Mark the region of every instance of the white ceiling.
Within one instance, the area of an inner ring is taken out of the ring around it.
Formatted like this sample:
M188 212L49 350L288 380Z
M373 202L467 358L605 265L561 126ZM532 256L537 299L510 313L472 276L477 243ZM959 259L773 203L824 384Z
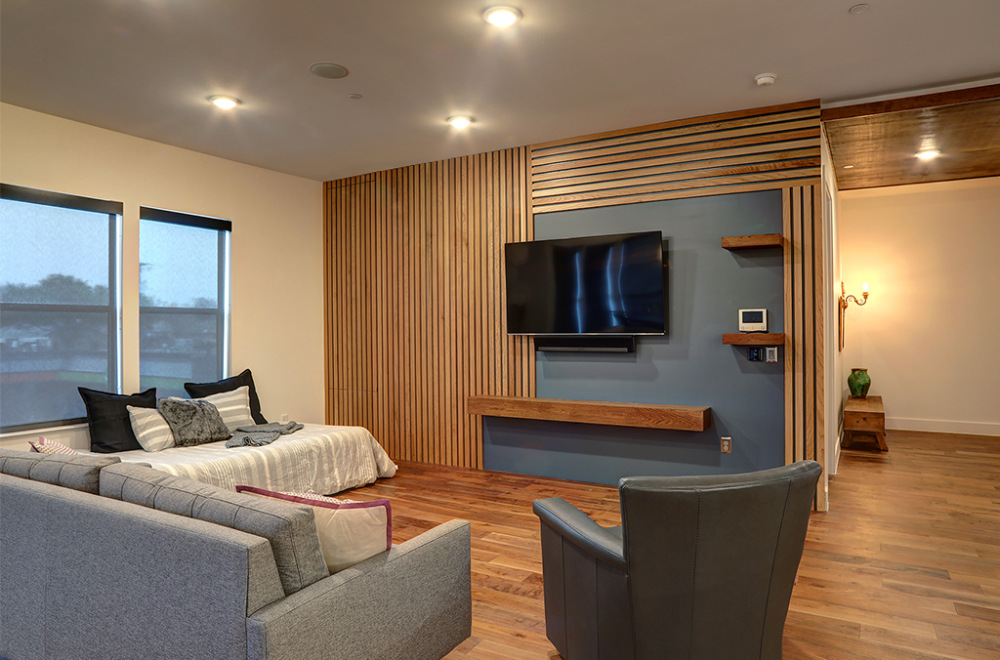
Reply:
M993 78L1000 75L1000 0L866 0L870 10L853 16L848 10L857 0L513 0L525 17L519 25L501 32L480 19L486 0L1 0L0 5L0 101L161 142L320 181L467 154L712 113L818 98L826 103ZM307 71L314 62L336 62L350 69L349 77L328 81ZM244 100L240 109L226 113L206 103L210 94L232 94ZM477 123L460 133L443 122L448 115L471 113ZM763 71L779 74L775 86L758 88L752 78Z

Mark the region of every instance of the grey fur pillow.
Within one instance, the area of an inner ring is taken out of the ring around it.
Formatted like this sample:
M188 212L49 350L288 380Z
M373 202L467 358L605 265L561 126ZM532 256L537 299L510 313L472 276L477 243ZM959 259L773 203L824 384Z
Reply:
M190 446L229 439L230 433L218 410L212 403L202 400L189 400L170 398L158 400L157 408L171 428L176 446Z

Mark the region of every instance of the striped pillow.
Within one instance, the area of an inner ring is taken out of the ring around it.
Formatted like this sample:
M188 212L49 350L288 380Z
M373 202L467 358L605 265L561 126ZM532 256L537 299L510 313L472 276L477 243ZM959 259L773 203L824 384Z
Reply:
M128 405L127 408L133 432L141 447L145 450L151 452L160 451L175 445L175 440L171 428L156 408L139 407Z
M77 455L79 452L64 444L49 440L42 436L39 436L38 441L34 442L28 441L31 447L31 451L40 453L51 454Z
M252 426L256 424L252 417L250 410L248 386L242 386L233 390L210 395L195 400L199 400L209 402L217 408L230 434L240 426Z

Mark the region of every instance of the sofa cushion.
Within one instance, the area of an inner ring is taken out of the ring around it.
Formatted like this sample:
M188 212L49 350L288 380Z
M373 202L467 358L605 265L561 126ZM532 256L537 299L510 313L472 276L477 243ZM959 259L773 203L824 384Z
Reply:
M99 493L99 473L104 467L120 463L120 458L116 456L102 456L49 454L0 449L0 472L20 477L66 487L94 494Z
M191 397L203 397L217 393L231 391L243 386L248 386L249 403L252 419L258 424L265 424L268 420L261 414L261 404L254 383L252 373L249 368L237 375L220 381L208 383L184 383L184 388Z
M306 507L249 496L133 464L121 464L106 468L100 475L100 495L218 524L266 538L271 545L285 594L291 594L329 575L320 546L313 511Z
M326 497L310 493L278 492L246 486L236 486L237 492L310 506L314 511L321 546L327 567L332 574L391 548L392 530L390 501L385 499L363 502Z

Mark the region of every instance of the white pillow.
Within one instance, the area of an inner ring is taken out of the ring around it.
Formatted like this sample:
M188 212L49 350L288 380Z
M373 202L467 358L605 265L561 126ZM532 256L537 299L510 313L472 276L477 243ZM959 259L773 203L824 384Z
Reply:
M250 410L248 386L242 386L233 390L210 395L204 397L191 399L197 401L199 400L209 402L217 408L230 434L240 427L257 425L252 416ZM170 397L170 399L185 400L178 397Z
M156 408L139 407L128 405L127 407L133 431L140 445L144 450L152 452L160 451L175 445L174 437L169 425Z
M238 485L235 490L246 494L309 506L313 508L322 551L329 571L334 573L391 548L392 530L390 500L384 499L362 502L344 500L307 493L276 492L247 486Z

